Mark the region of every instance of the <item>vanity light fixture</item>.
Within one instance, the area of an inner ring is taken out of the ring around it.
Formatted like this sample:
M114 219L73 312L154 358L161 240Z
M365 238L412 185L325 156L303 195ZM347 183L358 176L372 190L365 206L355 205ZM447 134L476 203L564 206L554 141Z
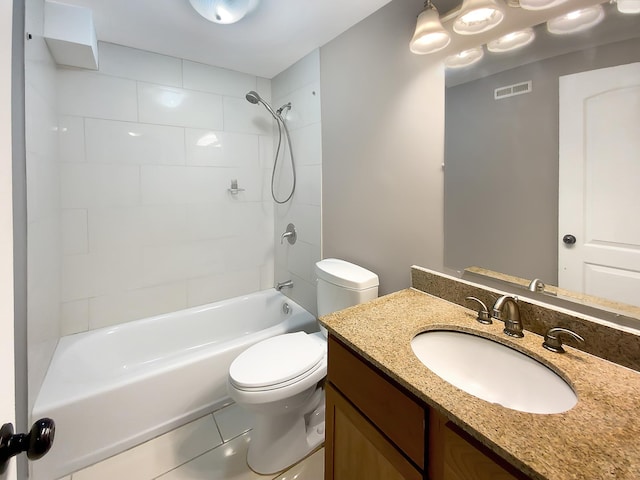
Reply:
M463 35L469 35L483 33L495 27L504 19L504 7L498 2L501 0L464 0L460 10L453 24L453 30L457 33Z
M515 31L500 37L487 43L487 51L494 53L502 53L518 49L530 44L535 39L535 34L532 28L526 28L521 30Z
M444 60L444 63L447 68L453 69L466 67L476 63L482 59L484 55L484 51L482 46L478 46L461 52L455 55L451 55Z
M553 34L570 34L586 30L594 26L604 19L605 14L601 4L574 11L547 21L547 30Z
M636 14L640 13L640 0L617 0L617 8L620 13L629 14Z
M568 0L519 0L519 6L524 9L533 11L537 10L541 10L555 7L566 2Z
M212 22L220 24L230 24L235 23L242 19L249 13L255 9L258 4L259 0L188 0L193 8L204 18Z
M446 47L450 42L450 35L441 24L438 12L430 0L426 0L424 6L424 10L418 15L415 32L410 42L410 51L415 54L427 54L436 52Z

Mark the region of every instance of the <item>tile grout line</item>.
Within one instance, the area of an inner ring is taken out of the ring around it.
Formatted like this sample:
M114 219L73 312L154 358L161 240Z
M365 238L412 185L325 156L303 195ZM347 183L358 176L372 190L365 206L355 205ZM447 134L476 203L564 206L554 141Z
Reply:
M223 436L220 428L214 414L216 412L212 412L209 414L212 417L219 435L222 442L221 445L223 445L226 443ZM223 409L218 410L219 411Z
M157 480L161 478L168 473L178 469L191 462L207 454L218 448L223 447L227 443L221 438L223 441L218 445L180 464L153 478L153 480Z

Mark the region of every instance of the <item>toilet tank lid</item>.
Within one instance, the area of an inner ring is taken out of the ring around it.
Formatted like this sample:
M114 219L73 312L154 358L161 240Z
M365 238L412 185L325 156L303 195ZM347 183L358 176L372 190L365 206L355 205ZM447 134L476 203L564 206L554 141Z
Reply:
M317 278L339 286L357 290L362 290L379 286L379 279L376 274L362 267L343 260L332 258L328 258L317 262L315 269Z

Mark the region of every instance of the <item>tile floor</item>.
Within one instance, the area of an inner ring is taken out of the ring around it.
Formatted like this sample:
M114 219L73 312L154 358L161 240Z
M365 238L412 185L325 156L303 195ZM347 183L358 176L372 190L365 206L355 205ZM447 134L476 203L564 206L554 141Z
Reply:
M324 469L324 450L320 449L290 469L280 474L263 476L251 471L246 463L246 453L250 438L251 417L237 405L233 404L138 446L79 471L61 480L258 480L322 480Z

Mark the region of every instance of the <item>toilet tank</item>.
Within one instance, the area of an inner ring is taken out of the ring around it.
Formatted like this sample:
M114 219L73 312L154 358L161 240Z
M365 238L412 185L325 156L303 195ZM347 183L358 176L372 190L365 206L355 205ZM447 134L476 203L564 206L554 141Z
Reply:
M358 304L377 298L379 282L378 275L360 266L338 259L328 258L316 263L315 271L317 280L317 299L318 317Z

